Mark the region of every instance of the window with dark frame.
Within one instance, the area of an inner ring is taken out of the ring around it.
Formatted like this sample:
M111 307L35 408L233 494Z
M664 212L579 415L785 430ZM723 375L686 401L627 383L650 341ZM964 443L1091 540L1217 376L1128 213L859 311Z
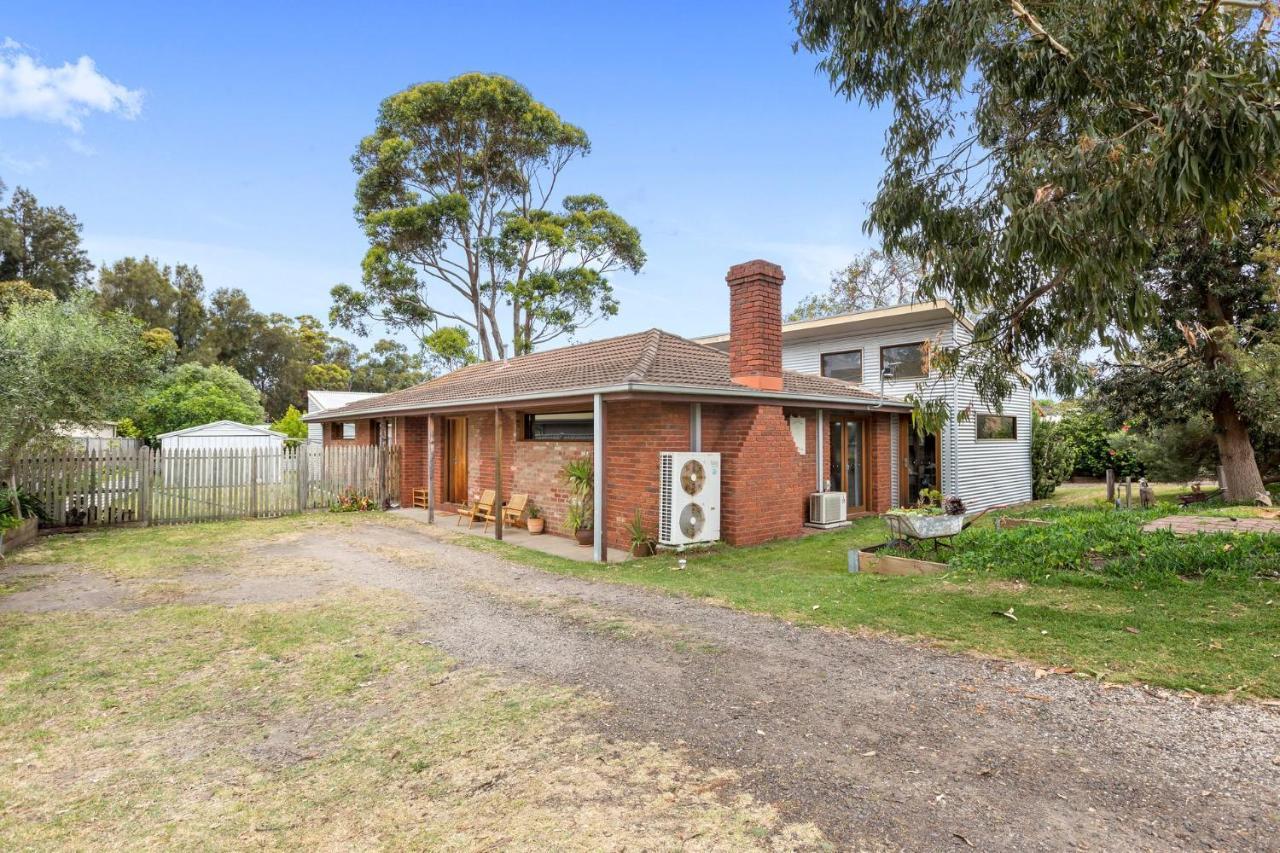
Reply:
M827 353L821 354L821 374L826 377L857 383L861 383L863 378L863 350L855 350Z
M1017 440L1017 419L1013 416L988 414L978 414L976 418L976 436L978 440Z
M524 419L524 439L534 441L591 441L594 437L594 420L592 412L576 412L572 413L559 413L525 414Z
M925 342L914 343L881 347L881 369L889 368L892 372L889 378L896 380L901 379L922 378L928 375L926 360L927 347Z
M330 425L330 438L333 440L352 440L356 438L356 424L353 422L332 422Z

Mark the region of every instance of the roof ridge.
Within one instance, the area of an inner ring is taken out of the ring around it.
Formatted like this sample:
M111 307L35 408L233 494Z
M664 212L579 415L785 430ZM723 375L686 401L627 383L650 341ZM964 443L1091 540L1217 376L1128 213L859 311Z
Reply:
M655 327L645 332L646 342L631 370L626 377L629 381L641 380L646 376L656 360L661 341L662 331Z

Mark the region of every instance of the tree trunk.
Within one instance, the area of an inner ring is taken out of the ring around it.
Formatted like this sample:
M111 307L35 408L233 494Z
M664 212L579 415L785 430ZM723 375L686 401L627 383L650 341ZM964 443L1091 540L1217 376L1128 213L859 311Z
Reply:
M1223 482L1218 485L1226 491L1228 499L1234 502L1251 503L1259 492L1265 491L1247 426L1239 415L1233 398L1226 392L1219 395L1214 410L1215 433L1223 475Z
M5 472L4 482L7 486L11 512L15 518L22 519L23 515L16 485L16 460L7 460L5 466Z

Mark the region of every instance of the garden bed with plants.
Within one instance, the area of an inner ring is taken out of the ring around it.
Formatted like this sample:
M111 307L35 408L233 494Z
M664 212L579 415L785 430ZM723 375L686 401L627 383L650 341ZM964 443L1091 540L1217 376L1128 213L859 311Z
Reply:
M1039 508L1031 515L1003 519L1000 527L973 527L952 539L953 549L945 555L948 568L955 572L990 573L1033 583L1051 576L1067 574L1151 585L1182 582L1194 578L1224 582L1262 578L1280 580L1280 536L1255 534L1209 534L1183 538L1166 531L1142 532L1143 525L1172 511L1168 505L1142 511L1121 511L1097 508ZM938 559L929 544L902 544L888 551L897 556L914 559Z

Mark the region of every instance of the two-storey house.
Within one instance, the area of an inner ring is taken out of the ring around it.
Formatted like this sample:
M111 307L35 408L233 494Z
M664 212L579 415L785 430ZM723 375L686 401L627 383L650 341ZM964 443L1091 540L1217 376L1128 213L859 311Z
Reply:
M901 399L914 392L926 399L944 399L952 415L940 434L918 435L911 427L910 416L893 414L891 457L897 460L891 471L890 497L894 506L916 503L923 488L939 489L946 495L959 495L970 511L1031 500L1031 390L1021 387L996 411L982 403L972 382L929 374L929 348L970 343L973 325L945 301L889 307L813 320L782 324L782 368L847 381L877 395ZM871 471L865 415L831 416L823 428L830 431L829 483L831 489L846 492L850 515L869 509ZM700 337L697 342L728 351L729 334Z

